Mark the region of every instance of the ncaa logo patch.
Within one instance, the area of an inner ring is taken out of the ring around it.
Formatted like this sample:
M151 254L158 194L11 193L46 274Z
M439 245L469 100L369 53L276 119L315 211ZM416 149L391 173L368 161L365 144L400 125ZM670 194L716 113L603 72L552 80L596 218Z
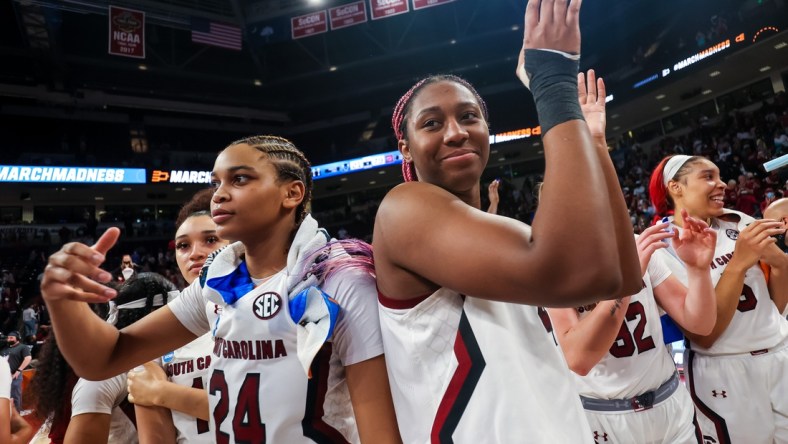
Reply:
M267 292L258 296L253 303L253 309L255 316L262 320L267 320L275 316L280 310L282 306L282 299L276 292Z
M168 353L162 356L162 361L165 363L171 363L174 358L174 352L168 352Z
M730 229L726 229L726 235L732 240L737 240L739 236L739 232L738 230Z

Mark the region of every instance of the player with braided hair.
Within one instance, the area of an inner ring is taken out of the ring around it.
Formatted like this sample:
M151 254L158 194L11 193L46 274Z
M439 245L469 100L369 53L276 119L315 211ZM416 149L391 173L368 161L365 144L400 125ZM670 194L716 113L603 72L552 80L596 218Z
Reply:
M91 247L71 242L51 257L42 282L42 294L47 303L64 354L78 372L92 378L103 378L163 355L211 331L215 342L210 358L194 365L209 365L210 428L216 442L372 442L377 443L400 442L388 384L375 297L375 282L365 267L325 267L334 273L317 273L317 262L348 262L348 253L335 245L325 254L313 254L330 239L307 212L312 183L310 163L288 140L277 137L261 136L235 141L218 154L212 174L214 190L210 211L219 237L234 242L208 259L199 277L169 305L116 334L98 322L90 321L84 301L105 300L115 295L99 282L107 282L100 266L108 249L116 242L119 232L111 228ZM219 307L217 318L205 312L209 301ZM83 334L73 334L78 325Z
M455 76L432 76L417 83L397 102L392 123L404 161L403 172L406 181L389 192L380 205L374 227L374 253L384 345L388 355L400 358L387 360L394 401L405 442L590 442L591 434L567 366L554 340L547 313L537 306L572 306L637 292L640 288L640 270L632 228L617 177L604 143L594 143L578 102L579 1L530 0L526 8L524 41L516 74L533 92L542 129L546 160L545 187L533 226L480 211L480 178L490 155L487 107L472 86ZM577 214L585 216L582 236L577 236ZM592 192L578 193L575 184L581 183ZM594 113L591 118L602 119L604 114Z

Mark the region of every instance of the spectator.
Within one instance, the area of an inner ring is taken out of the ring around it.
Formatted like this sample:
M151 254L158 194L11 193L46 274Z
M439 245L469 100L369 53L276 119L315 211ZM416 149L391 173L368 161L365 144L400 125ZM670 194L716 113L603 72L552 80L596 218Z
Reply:
M131 254L123 254L120 267L114 270L112 274L113 276L113 280L120 283L124 282L128 280L138 272L139 267L132 259Z
M35 336L37 331L37 326L38 316L36 311L37 303L33 303L23 310L22 316L23 318L23 334L25 338L31 336Z
M12 377L11 392L11 397L17 410L22 410L22 372L29 364L32 359L29 348L20 343L20 334L16 331L12 331L7 334L7 339L8 345L0 351L0 357L7 358Z

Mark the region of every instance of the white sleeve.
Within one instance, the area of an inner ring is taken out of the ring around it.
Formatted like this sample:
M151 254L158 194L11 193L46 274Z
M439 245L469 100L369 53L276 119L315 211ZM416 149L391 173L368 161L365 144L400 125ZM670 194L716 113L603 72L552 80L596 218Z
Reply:
M648 265L648 271L653 289L655 288L665 280L672 274L670 269L663 259L663 256L653 253ZM658 249L655 253L659 253Z
M182 291L178 297L167 305L178 320L189 330L198 337L210 331L210 327L206 312L206 301L203 297L201 288L199 284L199 279L196 279L191 285Z
M9 366L6 359L0 356L0 398L11 399L10 394L11 386L12 382L10 370Z
M376 281L365 272L358 270L343 270L330 278L323 286L323 291L337 301L341 308L339 319L333 335L333 342L338 355L345 366L364 361L383 354L383 349L378 310Z
M90 381L80 378L72 391L72 417L82 414L94 413L98 413L110 415L114 407L118 406L127 395L127 382L126 373L122 374L106 380L100 381Z

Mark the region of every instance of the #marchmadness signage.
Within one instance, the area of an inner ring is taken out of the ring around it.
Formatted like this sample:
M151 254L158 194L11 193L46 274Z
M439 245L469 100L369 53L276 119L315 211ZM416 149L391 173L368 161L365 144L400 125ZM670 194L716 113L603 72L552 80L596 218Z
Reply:
M74 167L26 166L0 165L0 182L37 183L101 183L134 184L146 183L145 170L140 168L110 168Z

